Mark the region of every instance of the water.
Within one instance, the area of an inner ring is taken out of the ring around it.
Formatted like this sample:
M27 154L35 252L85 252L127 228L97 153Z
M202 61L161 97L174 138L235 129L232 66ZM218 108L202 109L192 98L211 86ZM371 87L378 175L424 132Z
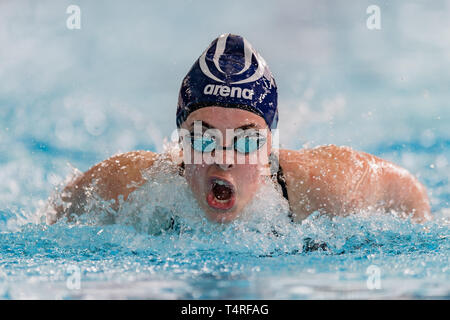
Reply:
M371 2L360 1L350 8L344 2L329 4L312 1L259 4L235 2L216 4L198 1L171 6L137 3L79 2L84 18L81 31L68 31L65 26L67 2L4 1L0 5L0 209L0 299L31 298L65 299L90 298L252 298L256 299L365 298L450 298L449 246L450 196L450 151L448 68L450 6L447 1L435 1L432 5L415 2L381 4L382 28L378 33L365 28L366 8ZM202 216L182 179L168 176L160 177L134 194L134 204L123 208L116 224L105 224L92 211L75 225L62 221L50 226L43 219L47 198L75 174L118 152L142 149L162 152L165 137L170 137L173 128L177 92L181 79L204 48L218 34L231 31L245 35L261 52L271 67L280 88L280 140L285 148L294 149L328 143L351 146L397 163L412 172L428 189L434 220L423 224L415 224L394 215L367 211L344 218L331 218L314 214L298 226L286 220L286 203L272 188L264 188L246 212L244 221L226 226L210 225ZM163 227L167 211L177 217L177 229L163 232L149 222L156 218ZM201 21L215 26L206 31Z
M10 211L2 212L3 222L0 236L1 260L0 274L1 280L0 293L3 298L157 298L180 299L235 299L360 298L424 298L429 297L448 298L450 293L448 253L450 248L449 217L444 214L425 224L416 224L391 214L366 211L353 216L332 218L315 213L300 224L294 224L289 221L286 201L270 183L262 187L255 199L246 209L240 220L228 225L210 224L195 203L184 178L162 172L132 195L133 200L118 211L115 223L106 223L101 218L106 209L92 208L74 224L62 220L51 226L45 224L45 206L37 215L38 223L32 223ZM172 215L177 222L175 228L167 230L167 219ZM74 271L79 272L80 288L73 287ZM379 288L371 278L371 269L379 275Z

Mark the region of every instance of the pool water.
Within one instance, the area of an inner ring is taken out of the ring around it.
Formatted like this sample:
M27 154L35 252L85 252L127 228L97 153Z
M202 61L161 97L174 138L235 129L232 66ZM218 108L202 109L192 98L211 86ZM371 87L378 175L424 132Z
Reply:
M1 297L9 299L23 298L68 299L81 298L232 299L413 298L450 298L449 266L450 234L448 212L445 208L436 213L433 221L421 225L398 217L395 213L361 212L352 216L332 218L315 213L300 224L290 223L286 201L270 183L262 187L252 203L248 206L239 221L228 225L211 224L203 216L182 177L161 173L131 195L132 201L125 203L117 214L115 223L103 221L105 208L93 207L74 224L63 220L50 226L45 223L45 205L33 216L34 221L12 210L3 211L0 238L0 261ZM176 221L174 229L166 229L167 219L172 216Z
M71 1L22 1L0 1L0 299L124 299L129 298L182 299L283 299L450 298L450 122L449 93L450 9L448 1L434 1L432 5L417 1L380 3L382 30L368 30L366 9L374 1L358 1L349 7L346 2L288 1L280 2L240 1L183 1L176 5L137 1L118 2L78 1L82 14L80 31L66 28L66 10ZM133 203L124 204L114 223L104 220L105 209L94 205L75 223L59 222L50 226L45 223L47 201L73 176L115 153L136 150L162 151L175 126L175 106L181 79L211 40L226 31L244 35L259 50L269 64L279 86L280 136L281 148L296 149L330 143L344 145L390 160L412 172L427 188L434 220L420 225L398 217L398 213L360 212L350 216L332 218L314 214L298 225L288 221L286 201L268 183L245 211L244 220L226 226L212 225L204 219L183 179L165 174L154 179L133 194ZM166 230L168 216L176 217L175 229Z

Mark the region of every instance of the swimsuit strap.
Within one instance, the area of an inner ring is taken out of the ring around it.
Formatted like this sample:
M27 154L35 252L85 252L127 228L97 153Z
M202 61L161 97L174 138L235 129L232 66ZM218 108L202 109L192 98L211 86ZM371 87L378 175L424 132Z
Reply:
M272 178L274 182L277 181L281 188L282 193L283 197L287 199L288 201L288 195L285 178L283 174L283 171L281 166L279 162L279 158L273 153L272 152L269 156L269 165Z
M289 200L288 195L286 183L285 178L283 174L283 171L281 166L279 166L279 169L276 175L277 181L279 184L281 188L283 196L284 197L288 200Z
M180 165L178 169L178 172L180 176L184 176L185 167L184 160Z
M277 181L281 188L283 197L289 202L288 193L285 179L281 165L279 165L278 168L279 168L277 174L276 172L276 177ZM290 210L289 211L288 217L290 218L291 222L294 222L293 212Z

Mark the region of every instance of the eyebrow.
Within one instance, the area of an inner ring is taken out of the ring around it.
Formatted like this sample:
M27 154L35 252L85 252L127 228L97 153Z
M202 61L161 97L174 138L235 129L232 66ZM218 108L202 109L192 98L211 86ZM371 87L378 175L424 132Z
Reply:
M235 130L242 129L240 130L245 130L253 128L258 128L258 126L257 125L253 123L248 123L250 124L246 124L234 129ZM206 128L207 129L215 129L215 127L208 123L204 121L200 120L196 120L193 122L191 123L190 128L191 130L194 125L194 122L196 121L200 121L202 122L202 126Z

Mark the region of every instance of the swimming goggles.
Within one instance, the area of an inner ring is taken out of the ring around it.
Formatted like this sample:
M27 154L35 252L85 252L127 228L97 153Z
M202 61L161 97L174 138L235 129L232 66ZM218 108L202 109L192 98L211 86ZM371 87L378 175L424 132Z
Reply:
M242 135L238 135L234 137L232 145L228 147L221 147L217 145L217 138L213 135L205 133L202 135L195 135L192 131L191 136L191 144L193 149L199 152L206 153L210 153L216 150L235 150L242 154L248 154L253 152L261 148L266 142L266 138L256 131L251 133L246 133Z

